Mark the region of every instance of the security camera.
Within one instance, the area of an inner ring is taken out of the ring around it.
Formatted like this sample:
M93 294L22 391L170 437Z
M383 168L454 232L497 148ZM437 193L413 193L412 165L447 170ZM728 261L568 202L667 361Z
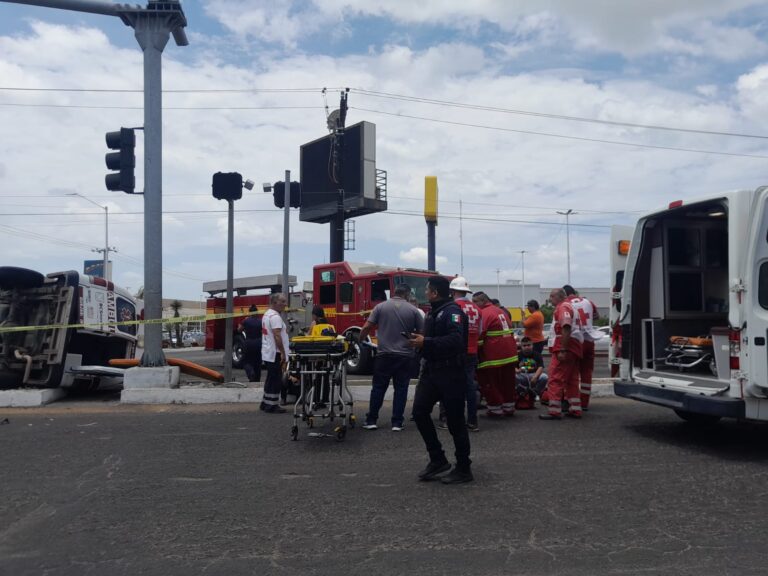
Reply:
M253 189L254 185L254 183L252 180L248 179L244 181L243 187L248 190L250 190L249 191Z
M263 191L266 193L268 193L272 191L272 184L268 182L264 182L266 183L263 183Z

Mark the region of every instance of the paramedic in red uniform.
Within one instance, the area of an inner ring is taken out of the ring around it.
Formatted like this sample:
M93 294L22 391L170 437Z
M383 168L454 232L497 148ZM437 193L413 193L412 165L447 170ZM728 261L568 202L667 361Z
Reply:
M593 321L599 318L597 308L591 300L580 296L571 285L564 285L563 289L567 295L567 299L574 309L580 320L583 333L583 347L582 356L579 367L580 381L580 394L582 410L588 410L591 393L595 356L595 341L602 338L603 334L594 328Z
M552 358L549 371L548 392L549 402L547 414L540 414L539 418L545 420L558 420L562 418L562 400L566 400L569 404L567 416L580 418L582 414L579 392L579 364L582 354L582 336L579 319L572 306L566 299L566 292L562 289L553 289L550 294L550 301L555 307L549 343Z
M489 297L483 292L476 292L473 297L473 302L480 308L482 324L478 344L478 361L477 378L483 395L487 403L487 417L512 416L515 410L515 391L516 385L515 368L518 360L516 342L504 311L493 305Z

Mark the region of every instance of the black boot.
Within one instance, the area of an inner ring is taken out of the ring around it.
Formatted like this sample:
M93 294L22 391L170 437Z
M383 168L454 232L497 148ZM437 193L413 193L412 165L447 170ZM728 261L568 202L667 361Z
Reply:
M430 461L430 462L423 471L418 474L418 479L421 481L429 481L435 479L436 476L451 469L451 465L446 459L441 461Z
M475 479L474 478L470 468L462 468L454 467L448 475L444 476L441 480L444 484L455 484L471 482Z

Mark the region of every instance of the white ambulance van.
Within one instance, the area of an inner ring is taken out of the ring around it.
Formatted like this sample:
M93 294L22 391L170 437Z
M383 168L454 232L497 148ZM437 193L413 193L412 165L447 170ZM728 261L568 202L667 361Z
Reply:
M639 218L631 237L620 232L612 238L611 255L631 240L627 259L612 257L614 293L612 315L615 319L613 334L619 377L614 384L616 395L670 408L687 421L703 423L716 421L723 417L768 421L768 186L756 189L728 192L702 199L671 202L667 208Z

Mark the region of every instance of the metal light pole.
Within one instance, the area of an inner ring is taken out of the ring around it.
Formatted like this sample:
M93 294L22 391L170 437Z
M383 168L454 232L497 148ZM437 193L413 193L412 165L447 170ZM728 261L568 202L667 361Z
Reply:
M162 87L161 58L162 52L171 34L178 46L185 46L189 44L183 27L188 24L179 0L148 0L146 9L138 5L122 4L92 0L0 0L15 3L48 7L120 17L124 23L135 29L135 36L144 54L144 121L145 143L144 240L144 287L145 319L152 321L145 326L145 347L140 363L142 367L166 366L166 362L162 347L162 326L159 322L162 317Z
M526 251L524 250L520 250L522 262L521 266L522 268L522 305L523 311L526 307L525 288L525 261L524 259Z
M566 226L567 248L567 283L571 285L571 277L570 254L570 245L569 222L569 216L575 212L571 209L569 209L565 212L557 211L557 214L561 215L565 215L566 219Z
M109 246L108 237L108 206L99 204L82 194L75 192L66 195L71 196L77 196L97 206L105 211L105 242L104 249L94 249L94 251L103 252L104 256L103 261L103 277L110 282L112 279L112 274L108 267L109 259L108 255L110 251L117 252L116 248Z

